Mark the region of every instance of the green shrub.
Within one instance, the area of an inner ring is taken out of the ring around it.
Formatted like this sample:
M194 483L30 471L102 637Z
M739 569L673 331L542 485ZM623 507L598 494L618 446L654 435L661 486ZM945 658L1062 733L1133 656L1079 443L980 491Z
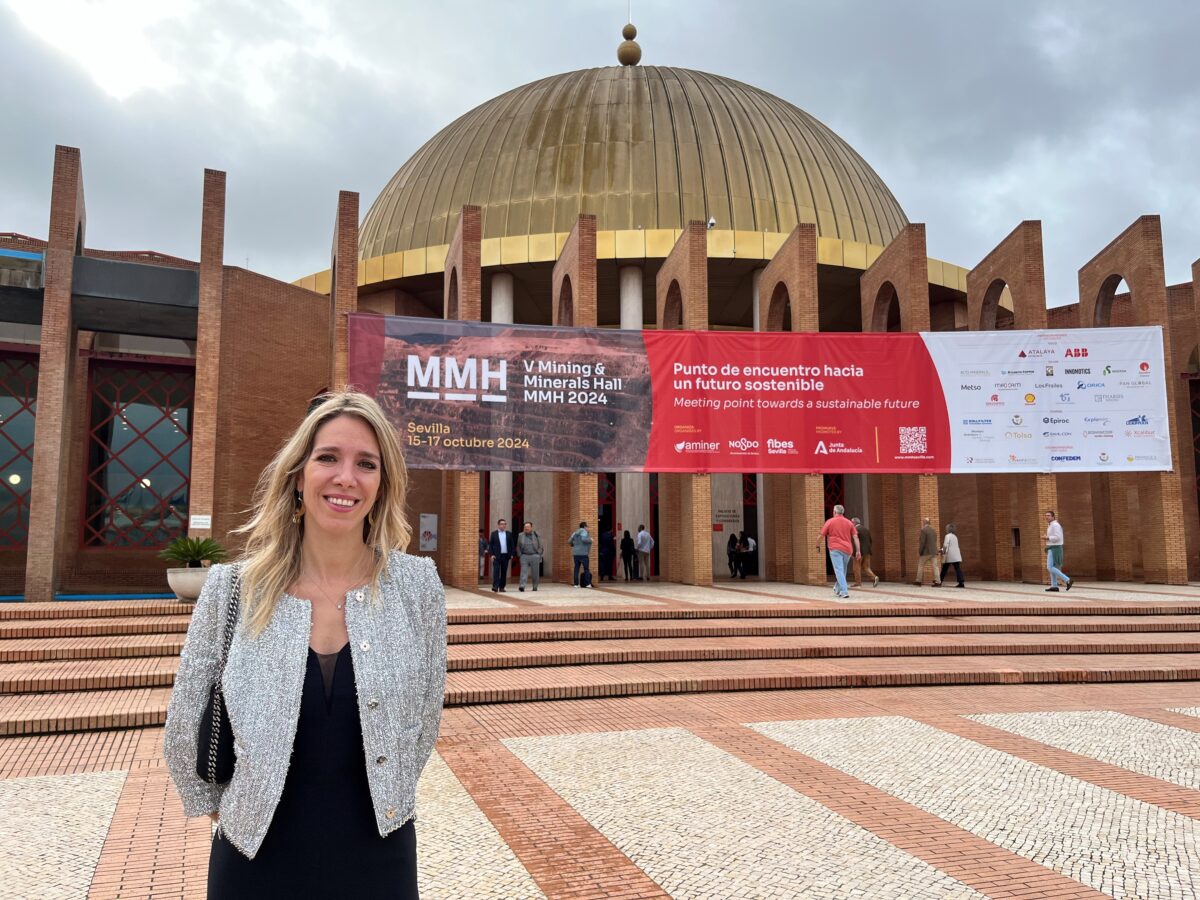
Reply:
M187 567L200 567L202 563L206 561L216 563L222 562L227 556L226 550L216 541L210 538L200 538L180 537L175 539L163 550L159 553L159 557L169 562L175 562Z

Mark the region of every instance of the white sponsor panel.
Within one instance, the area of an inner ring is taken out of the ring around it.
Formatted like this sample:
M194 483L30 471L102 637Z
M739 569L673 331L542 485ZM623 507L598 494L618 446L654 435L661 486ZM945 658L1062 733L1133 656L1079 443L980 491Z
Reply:
M951 472L996 472L1164 471L1172 468L1161 326L1154 327L1011 331L925 333L921 334L941 379L952 433Z

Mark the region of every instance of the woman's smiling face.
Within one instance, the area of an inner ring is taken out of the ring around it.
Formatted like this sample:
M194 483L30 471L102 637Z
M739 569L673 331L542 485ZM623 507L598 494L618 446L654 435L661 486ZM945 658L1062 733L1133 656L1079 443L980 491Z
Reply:
M305 527L333 535L357 529L356 533L361 534L363 521L374 506L381 485L382 465L379 444L371 427L355 415L341 415L323 424L316 432L313 448L297 481L297 489L301 492L305 508Z

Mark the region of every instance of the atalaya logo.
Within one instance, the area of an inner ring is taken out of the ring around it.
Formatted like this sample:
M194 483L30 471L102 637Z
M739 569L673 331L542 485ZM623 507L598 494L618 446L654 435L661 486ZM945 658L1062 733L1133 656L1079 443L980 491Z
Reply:
M719 449L719 443L711 441L681 441L674 444L674 448L675 452L680 454L699 453L716 453Z

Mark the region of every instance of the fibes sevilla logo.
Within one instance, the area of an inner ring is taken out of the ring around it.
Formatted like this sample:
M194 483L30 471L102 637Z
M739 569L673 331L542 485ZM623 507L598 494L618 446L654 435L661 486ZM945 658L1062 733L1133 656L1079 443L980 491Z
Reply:
M467 358L460 362L457 358L432 356L425 363L415 353L407 356L407 397L411 399L443 400L461 402L507 403L507 361L501 360Z

